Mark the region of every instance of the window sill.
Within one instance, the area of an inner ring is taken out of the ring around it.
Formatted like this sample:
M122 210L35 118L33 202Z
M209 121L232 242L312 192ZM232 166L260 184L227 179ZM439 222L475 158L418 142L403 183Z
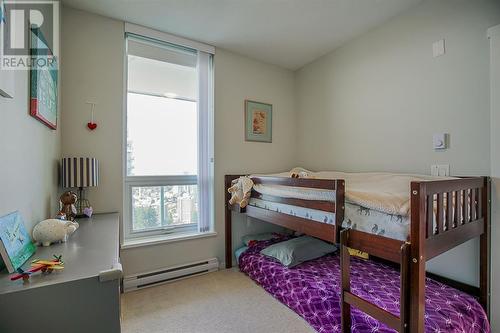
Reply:
M125 240L124 241L120 248L123 250L127 249L160 244L189 240L196 239L200 238L213 237L217 235L217 233L212 231L212 232L179 233L175 234L161 235L152 236L136 238Z

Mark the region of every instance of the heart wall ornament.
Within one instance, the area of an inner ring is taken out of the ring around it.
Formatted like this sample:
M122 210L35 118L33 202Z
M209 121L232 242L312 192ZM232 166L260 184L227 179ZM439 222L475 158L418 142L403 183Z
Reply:
M97 124L94 121L94 115L95 107L97 103L98 102L92 101L87 101L86 104L89 104L91 107L91 118L90 122L87 123L87 126L91 131L96 129L97 128Z

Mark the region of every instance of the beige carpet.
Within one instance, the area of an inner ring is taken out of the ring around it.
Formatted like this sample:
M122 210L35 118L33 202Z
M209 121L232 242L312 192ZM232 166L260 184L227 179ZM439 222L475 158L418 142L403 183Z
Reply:
M171 283L124 294L122 298L122 333L129 333L142 332L146 333L165 332L184 332L223 333L228 332L247 333L259 333L263 332L276 333L310 333L315 332L303 319L271 296L246 276L236 270L224 270Z

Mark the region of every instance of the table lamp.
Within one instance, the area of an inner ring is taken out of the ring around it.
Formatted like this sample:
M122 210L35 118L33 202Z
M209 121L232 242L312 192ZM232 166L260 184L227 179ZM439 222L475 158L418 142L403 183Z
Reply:
M84 189L88 187L97 187L99 180L99 162L97 159L88 157L68 157L62 158L61 175L62 179L61 183L64 188L78 188L78 199L76 203L77 217L87 217L84 213L85 208L90 208L90 202L85 198Z

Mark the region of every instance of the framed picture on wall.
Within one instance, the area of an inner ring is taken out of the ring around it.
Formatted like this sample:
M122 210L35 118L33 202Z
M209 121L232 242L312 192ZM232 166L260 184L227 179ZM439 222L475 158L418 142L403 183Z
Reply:
M31 26L30 31L30 47L32 60L35 65L30 70L30 114L37 119L52 129L57 129L58 95L58 72L57 59L52 53L40 29Z
M1 70L0 75L0 97L9 98L14 98L14 70ZM0 31L6 36L10 36L10 22L7 21L5 5L5 1L0 0Z
M245 100L245 141L265 142L272 143L272 105L265 103L248 100Z

